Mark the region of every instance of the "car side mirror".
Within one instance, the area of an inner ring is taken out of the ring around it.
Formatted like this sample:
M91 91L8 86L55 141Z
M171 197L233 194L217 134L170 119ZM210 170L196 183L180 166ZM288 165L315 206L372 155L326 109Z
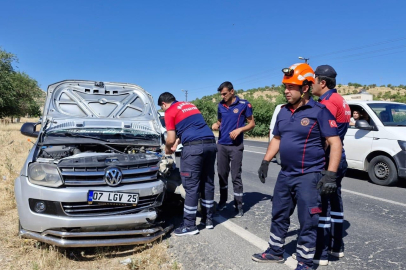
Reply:
M369 123L365 120L357 120L355 124L355 128L357 128L363 130L372 130L374 129L373 126L369 125Z
M28 122L29 123L24 123L21 128L20 131L23 135L37 138L39 134L39 131L36 131L36 127L38 123L34 123Z

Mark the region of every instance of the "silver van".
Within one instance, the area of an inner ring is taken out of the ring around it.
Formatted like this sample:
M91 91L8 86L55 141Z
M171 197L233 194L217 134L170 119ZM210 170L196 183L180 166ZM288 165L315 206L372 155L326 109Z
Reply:
M110 246L140 244L154 241L170 230L170 226L163 228L157 222L157 209L163 201L167 183L159 172L161 166L163 137L161 124L151 95L139 86L132 84L73 80L66 80L48 86L46 101L41 121L37 123L25 123L21 129L22 134L37 138L19 175L15 181L15 194L19 217L19 230L22 237L34 239L54 245L67 247ZM180 178L178 183L172 184L176 188L180 183ZM35 131L40 124L40 130Z

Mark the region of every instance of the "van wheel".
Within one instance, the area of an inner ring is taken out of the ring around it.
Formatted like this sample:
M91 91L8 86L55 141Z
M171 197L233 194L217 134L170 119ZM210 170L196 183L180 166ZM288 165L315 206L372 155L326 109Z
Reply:
M398 180L396 167L392 160L388 157L384 156L375 156L371 161L369 165L368 172L369 176L373 183L380 185L389 186L395 185L396 184Z

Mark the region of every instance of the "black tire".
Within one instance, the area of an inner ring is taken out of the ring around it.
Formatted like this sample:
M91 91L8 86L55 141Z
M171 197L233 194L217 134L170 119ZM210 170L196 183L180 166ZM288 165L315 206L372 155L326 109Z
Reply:
M389 157L385 156L376 156L371 160L369 165L368 172L370 178L372 182L379 185L388 186L392 186L396 184L398 180L397 170L395 165L393 161Z

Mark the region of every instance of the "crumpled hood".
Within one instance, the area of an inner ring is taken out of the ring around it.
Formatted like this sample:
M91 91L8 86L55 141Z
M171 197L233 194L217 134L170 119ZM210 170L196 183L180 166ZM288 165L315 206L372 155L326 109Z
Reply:
M105 82L100 82L77 80L67 80L53 84L48 87L46 101L43 116L43 125L47 120L51 120L46 127L46 130L53 129L92 127L104 127L131 128L160 133L160 128L158 114L153 102L152 96L142 88L134 84Z

